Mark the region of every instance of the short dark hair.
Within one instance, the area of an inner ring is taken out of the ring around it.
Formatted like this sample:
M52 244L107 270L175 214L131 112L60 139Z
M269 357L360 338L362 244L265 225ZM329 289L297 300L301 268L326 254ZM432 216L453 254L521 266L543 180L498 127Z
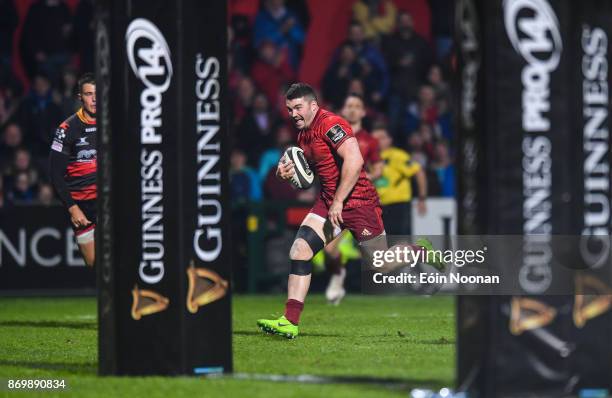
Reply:
M84 73L79 79L77 85L79 94L81 93L84 85L87 84L91 84L96 85L94 73Z
M300 83L295 83L290 86L286 92L285 96L287 100L291 100L304 97L305 98L310 97L310 100L318 101L316 94L313 88L309 84L298 82Z
M364 97L360 94L356 92L350 92L345 99L345 101L349 98L353 97L359 99L364 107L365 109L366 105L366 102Z

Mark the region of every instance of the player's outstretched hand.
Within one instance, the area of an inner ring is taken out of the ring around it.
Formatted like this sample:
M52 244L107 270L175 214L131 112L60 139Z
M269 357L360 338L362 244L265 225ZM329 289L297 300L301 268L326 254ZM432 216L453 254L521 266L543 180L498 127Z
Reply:
M279 162L278 165L277 169L277 173L276 173L278 177L284 180L288 180L289 179L295 174L294 165L292 161L288 160L283 156Z
M79 206L75 204L68 209L70 214L71 220L71 221L76 228L83 227L87 226L87 225L91 224L91 221L87 219L87 218L82 211Z
M333 226L339 228L341 228L341 223L343 223L342 214L343 207L343 203L340 201L334 200L329 208L328 215L329 215L329 219Z

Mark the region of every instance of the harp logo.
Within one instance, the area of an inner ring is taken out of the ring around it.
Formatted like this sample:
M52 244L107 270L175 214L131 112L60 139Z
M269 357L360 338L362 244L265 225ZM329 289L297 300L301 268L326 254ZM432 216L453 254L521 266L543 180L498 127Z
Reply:
M150 315L156 313L166 310L169 304L169 299L151 290L139 289L136 284L132 292L133 302L132 304L131 315L134 320L139 320L144 316Z
M228 282L215 272L206 268L195 268L193 260L187 270L188 282L188 292L186 300L186 305L189 312L193 314L197 313L199 308L222 298L226 295L228 287Z
M511 303L510 326L509 324L510 332L514 335L520 335L525 331L537 329L548 325L553 321L557 314L557 311L553 308L539 301L533 299L513 297Z
M577 274L575 281L575 289L576 293L574 302L573 315L574 324L579 328L583 328L587 322L602 315L610 310L612 303L612 289L596 277L589 275Z

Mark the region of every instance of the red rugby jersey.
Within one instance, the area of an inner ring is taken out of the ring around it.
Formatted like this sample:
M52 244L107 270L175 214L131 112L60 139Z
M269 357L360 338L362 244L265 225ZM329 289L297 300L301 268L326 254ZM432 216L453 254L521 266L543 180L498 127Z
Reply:
M337 153L337 149L350 137L354 137L350 125L341 117L320 107L309 128L300 131L298 135L298 144L304 151L306 159L318 175L321 185L320 197L329 208L333 200L341 175L342 159ZM366 205L379 205L378 195L374 187L367 177L364 169L362 168L357 182L344 203L344 209L354 208Z
M366 130L362 129L355 133L359 146L361 152L364 159L365 166L377 163L381 161L379 148L377 139L373 138Z

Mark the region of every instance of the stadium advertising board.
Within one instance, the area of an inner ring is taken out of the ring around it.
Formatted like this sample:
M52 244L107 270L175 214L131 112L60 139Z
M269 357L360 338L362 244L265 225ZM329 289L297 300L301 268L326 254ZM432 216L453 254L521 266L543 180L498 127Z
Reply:
M68 214L64 208L59 206L46 207L40 206L5 208L0 210L0 275L0 294L21 293L27 292L49 294L86 293L93 294L95 286L95 278L93 272L84 263L75 240L73 231L69 224Z

